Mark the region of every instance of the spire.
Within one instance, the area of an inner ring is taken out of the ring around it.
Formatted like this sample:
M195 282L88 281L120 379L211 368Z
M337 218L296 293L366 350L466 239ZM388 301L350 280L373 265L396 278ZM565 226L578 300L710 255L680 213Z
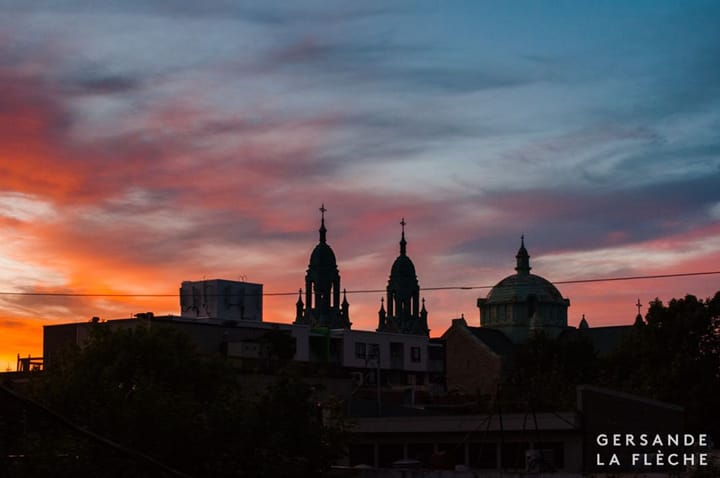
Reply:
M406 245L407 243L405 239L405 227L406 223L403 217L400 223L402 228L401 238L400 245L400 255L405 256L406 254Z
M641 312L641 309L642 305L639 298L638 299L638 300L636 304L635 304L638 310L638 314L636 316L634 324L636 326L640 326L645 325Z
M349 304L347 300L346 293L346 289L343 289L343 299L342 304L341 304L344 308L348 306Z
M528 274L531 269L529 262L530 257L525 247L524 242L524 234L521 237L521 245L516 256L517 264L515 269L518 273L524 275Z
M580 329L585 329L589 328L589 325L586 319L584 313L578 327Z
M295 318L296 323L302 322L304 309L304 305L302 299L302 289L299 289L299 295L298 300L296 303L296 320Z
M384 297L381 296L381 306L379 312L383 313L385 312L384 303Z
M324 222L324 214L327 210L324 206L324 202L319 209L321 213L321 225L319 231L319 239L321 243L325 243L326 241L326 230Z

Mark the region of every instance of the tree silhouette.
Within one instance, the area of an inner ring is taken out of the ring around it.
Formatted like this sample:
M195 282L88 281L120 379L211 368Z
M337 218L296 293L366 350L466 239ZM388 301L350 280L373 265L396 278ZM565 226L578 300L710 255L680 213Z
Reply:
M111 330L106 323L94 324L89 342L82 348L69 349L33 387L34 398L62 416L96 434L119 445L117 449L95 443L76 445L73 451L89 470L97 469L107 457L129 450L118 469L105 471L107 476L142 476L131 470L144 466L141 454L169 468L191 476L273 476L305 470L317 476L328 470L338 450L334 422L324 423L317 399L311 388L295 376L280 377L267 388L242 384L244 380L221 357L200 355L189 337L176 330L153 323L125 329ZM47 449L47 443L37 446Z

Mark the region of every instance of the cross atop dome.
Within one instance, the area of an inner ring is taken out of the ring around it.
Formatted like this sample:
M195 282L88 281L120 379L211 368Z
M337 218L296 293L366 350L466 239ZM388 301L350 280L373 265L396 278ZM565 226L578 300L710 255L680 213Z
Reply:
M324 205L324 203L323 202L319 210L321 213L321 226L319 230L320 236L320 242L325 243L326 241L326 235L327 229L325 228L324 219L324 214L327 210Z

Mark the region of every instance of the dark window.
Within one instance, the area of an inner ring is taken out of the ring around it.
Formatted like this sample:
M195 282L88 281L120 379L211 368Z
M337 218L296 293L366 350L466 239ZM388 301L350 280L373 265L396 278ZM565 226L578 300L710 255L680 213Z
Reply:
M356 344L355 342L355 354L356 358L363 359L367 358L366 357L366 344L361 342L357 342Z
M528 317L531 317L535 314L536 308L537 299L535 295L529 295L527 299L527 307Z
M421 348L419 347L411 347L411 361L414 362L420 362L421 360Z
M379 345L377 344L369 344L368 351L368 358L372 359L379 358Z

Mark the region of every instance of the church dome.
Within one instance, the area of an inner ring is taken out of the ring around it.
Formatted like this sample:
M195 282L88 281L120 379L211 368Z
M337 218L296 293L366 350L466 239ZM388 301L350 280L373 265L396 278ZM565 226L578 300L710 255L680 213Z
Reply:
M326 242L319 242L312 252L310 258L309 267L336 267L336 257L331 247Z
M486 300L488 304L498 303L521 302L525 302L530 299L543 302L552 303L562 303L564 300L561 294L555 286L543 277L530 273L531 268L529 261L530 257L524 244L524 236L521 239L521 245L516 256L517 263L516 268L517 273L509 276L500 281L489 293Z
M543 302L561 302L564 300L561 294L555 286L543 277L533 274L526 274L518 273L505 278L492 288L487 297L487 304L497 303L520 302L525 302L531 297Z
M416 278L416 271L413 263L410 258L406 255L402 254L396 258L391 268L391 277L405 277Z

